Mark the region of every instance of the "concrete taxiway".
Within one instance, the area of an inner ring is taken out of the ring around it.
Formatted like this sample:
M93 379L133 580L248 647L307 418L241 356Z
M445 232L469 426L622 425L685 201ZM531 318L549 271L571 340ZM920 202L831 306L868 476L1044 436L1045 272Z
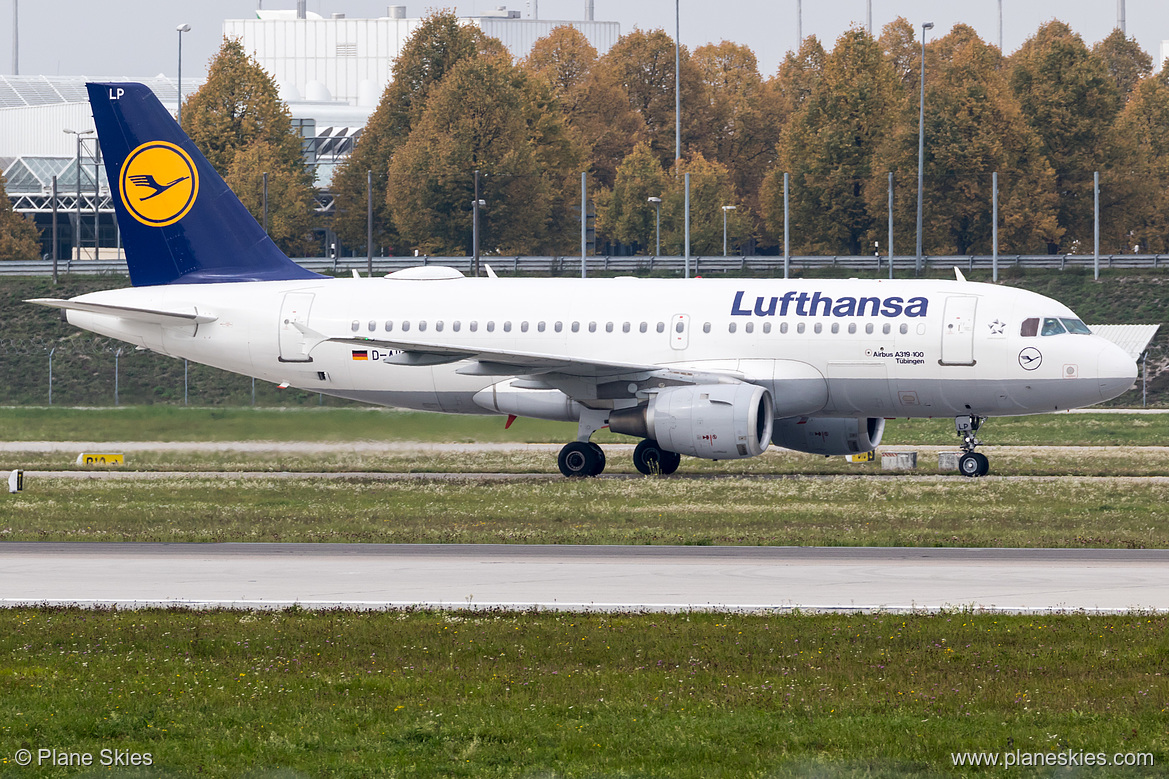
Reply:
M949 549L423 545L0 543L0 605L40 604L275 608L296 604L309 608L400 608L409 607L672 611L685 610L928 610L964 608L1010 612L1169 610L1169 550Z

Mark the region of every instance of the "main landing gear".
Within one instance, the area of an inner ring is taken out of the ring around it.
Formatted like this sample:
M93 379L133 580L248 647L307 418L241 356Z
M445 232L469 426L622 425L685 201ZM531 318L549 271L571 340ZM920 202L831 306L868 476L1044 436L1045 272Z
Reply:
M608 421L608 411L585 409L581 416L578 429L578 439L565 445L558 455L558 467L565 477L586 477L599 475L605 468L607 458L599 445L590 441L591 435ZM678 469L682 455L662 449L654 439L644 439L634 449L633 460L636 470L645 475L670 475Z
M987 417L972 416L960 416L955 418L955 424L958 434L963 437L961 448L963 452L958 463L960 473L967 477L978 477L985 476L989 470L989 462L986 456L975 451L976 447L982 443L975 435Z

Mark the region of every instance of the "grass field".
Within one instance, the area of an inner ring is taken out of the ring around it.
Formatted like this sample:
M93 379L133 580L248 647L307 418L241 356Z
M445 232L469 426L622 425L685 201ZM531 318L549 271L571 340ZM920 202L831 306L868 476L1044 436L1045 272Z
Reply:
M1169 545L1169 482L1120 479L967 480L960 477L865 479L855 477L571 480L558 477L501 481L417 479L387 482L360 478L237 478L210 475L128 482L63 479L30 480L22 494L0 498L0 539L13 541L316 542L918 546L1163 548Z
M164 406L129 406L116 409L92 409L61 407L0 407L0 436L6 441L232 441L236 440L311 441L532 442L564 443L575 438L576 424L523 419L504 430L504 417L452 415L372 409L312 409L203 408ZM993 418L979 434L988 444L1026 446L1158 446L1169 445L1169 414L1063 414ZM954 446L959 442L951 419L888 420L883 446L927 445ZM601 430L593 439L599 442L637 442L632 438Z
M1163 661L1169 651L1169 617L1152 615L1027 617L960 613L933 615L591 615L542 613L142 612L20 609L0 613L0 776L76 776L76 769L18 769L11 762L16 749L46 747L97 754L104 748L151 754L153 769L132 776L367 776L572 777L930 776L956 774L950 754L961 751L1145 753L1157 764L1150 769L1089 769L1091 776L1163 776L1169 749L1165 720L1169 699ZM1016 770L1011 775L1079 775Z

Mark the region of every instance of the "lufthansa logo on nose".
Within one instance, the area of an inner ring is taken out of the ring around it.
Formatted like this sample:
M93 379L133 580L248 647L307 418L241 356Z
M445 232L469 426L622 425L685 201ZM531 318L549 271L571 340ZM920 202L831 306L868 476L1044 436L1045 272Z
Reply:
M120 178L120 191L122 203L136 220L148 226L163 227L176 223L190 211L198 194L198 175L192 158L177 145L163 141L150 141L139 146L130 153L122 167Z
M1042 355L1039 350L1033 347L1026 347L1019 353L1019 363L1022 368L1029 371L1037 369L1042 364Z

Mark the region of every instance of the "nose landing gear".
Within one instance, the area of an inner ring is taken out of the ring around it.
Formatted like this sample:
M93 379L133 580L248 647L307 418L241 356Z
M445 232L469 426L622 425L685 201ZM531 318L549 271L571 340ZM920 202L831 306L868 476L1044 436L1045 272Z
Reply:
M958 463L960 473L967 477L978 477L985 476L989 471L989 462L986 456L975 451L976 447L982 443L975 435L987 417L972 416L960 416L955 418L955 425L958 433L962 438L961 448L963 452Z

